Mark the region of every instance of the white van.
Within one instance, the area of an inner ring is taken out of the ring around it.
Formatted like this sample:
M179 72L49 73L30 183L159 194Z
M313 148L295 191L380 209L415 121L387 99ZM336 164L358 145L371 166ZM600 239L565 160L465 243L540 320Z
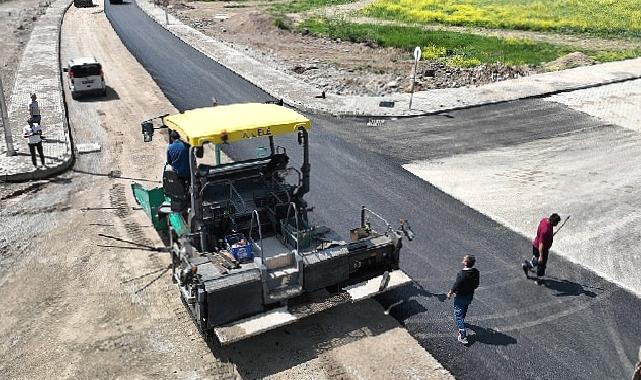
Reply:
M73 99L77 99L79 95L90 94L98 94L101 96L106 96L106 88L102 66L94 57L83 57L70 60L67 67L63 71L68 73L70 91Z

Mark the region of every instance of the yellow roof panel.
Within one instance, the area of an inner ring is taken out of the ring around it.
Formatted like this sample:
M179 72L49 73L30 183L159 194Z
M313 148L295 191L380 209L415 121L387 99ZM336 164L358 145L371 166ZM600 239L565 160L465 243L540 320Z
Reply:
M182 113L168 116L163 119L167 127L178 132L183 140L194 146L201 146L206 143L220 144L225 141L230 142L259 137L265 137L296 133L300 127L307 129L311 128L310 120L293 110L285 107L273 104L247 103L200 108L186 111Z

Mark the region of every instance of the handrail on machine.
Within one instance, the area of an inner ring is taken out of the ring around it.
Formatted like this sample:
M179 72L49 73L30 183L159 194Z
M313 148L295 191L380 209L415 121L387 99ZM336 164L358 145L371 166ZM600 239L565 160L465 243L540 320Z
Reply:
M298 214L295 203L290 201L287 213L287 219L285 220L289 221L290 213L290 211L293 207L296 220L296 254L299 255L299 221Z
M257 210L255 208L252 212L252 217L250 223L249 236L251 239L253 227L254 216L255 214L258 226L260 244L261 258L263 264L264 266L264 249L262 237L262 231L259 214Z

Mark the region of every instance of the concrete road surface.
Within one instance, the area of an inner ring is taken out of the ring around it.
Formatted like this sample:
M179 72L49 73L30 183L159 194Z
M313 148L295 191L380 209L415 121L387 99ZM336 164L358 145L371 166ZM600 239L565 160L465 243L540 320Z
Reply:
M525 379L626 379L631 373L640 341L641 328L638 318L641 302L635 295L598 275L557 255L552 255L548 281L540 287L525 278L519 267L521 260L531 252L530 239L478 212L403 169L403 165L415 160L444 159L463 153L479 152L531 142L601 125L600 121L561 105L538 100L532 100L477 108L434 117L388 121L381 127L366 127L366 120L356 119L338 120L320 117L313 118L315 127L311 135L312 191L308 199L315 207L315 217L343 232L357 223L359 206L364 204L392 220L400 216L410 218L419 237L403 249L402 267L415 279L416 285L389 294L379 299L422 345L458 378ZM106 7L107 15L127 47L148 70L176 107L186 109L203 105L213 95L222 103L265 100L264 94L202 56L156 25L137 9L129 5ZM463 347L455 341L450 302L444 302L444 295L454 278L461 256L468 253L477 254L482 283L470 312L471 347ZM233 159L254 155L253 145L226 149ZM281 139L291 156L296 156L296 145Z

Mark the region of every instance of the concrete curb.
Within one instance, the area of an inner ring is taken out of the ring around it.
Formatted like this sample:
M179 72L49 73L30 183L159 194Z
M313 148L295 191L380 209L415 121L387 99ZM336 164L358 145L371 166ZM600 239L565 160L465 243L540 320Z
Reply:
M52 10L51 6L42 17L56 17L56 40L57 44L56 49L57 56L56 60L57 68L55 81L57 82L59 94L56 107L60 108L61 123L62 133L65 139L65 152L60 162L55 165L42 170L37 170L31 169L10 174L4 174L0 175L0 181L5 182L21 182L45 179L58 175L66 171L74 165L75 161L75 154L72 135L68 117L67 106L64 93L64 83L62 73L60 69L61 65L60 57L61 35L62 22L67 11L72 4L72 0L59 0L51 5L59 3L64 4L59 14L51 15ZM14 91L11 98L12 102L17 101L16 90L18 84L17 79L14 87ZM17 117L14 112L10 117L15 125L16 121ZM8 107L15 110L15 105L13 104ZM33 31L37 31L37 24ZM38 23L42 22L39 19Z
M641 79L641 58L534 75L524 78L499 82L477 87L469 87L421 91L414 94L413 109L408 111L410 94L401 93L383 97L362 97L327 94L327 99L319 99L315 96L322 91L284 72L267 67L251 57L236 49L230 44L218 41L184 24L174 16L168 15L169 25L165 25L165 15L162 9L154 6L146 0L141 0L135 4L154 21L185 43L217 62L274 97L302 111L313 114L327 114L339 117L352 116L383 118L393 118L429 115L493 104L525 99L544 97L560 93L637 79ZM383 108L378 104L382 101L394 101L395 108Z

